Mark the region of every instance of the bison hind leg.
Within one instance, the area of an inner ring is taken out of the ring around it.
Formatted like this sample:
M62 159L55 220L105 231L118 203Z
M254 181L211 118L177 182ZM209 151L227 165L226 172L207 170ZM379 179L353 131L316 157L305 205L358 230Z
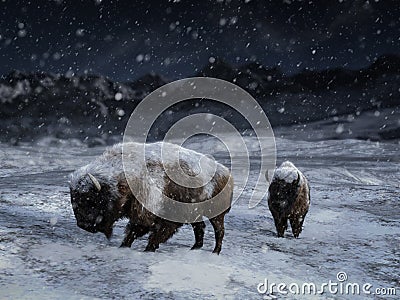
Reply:
M190 224L192 225L195 236L195 243L192 247L191 250L198 249L202 248L203 244L204 236L204 229L206 226L204 222L202 221L203 222L198 222Z
M166 242L167 240L173 236L173 235L182 224L171 222L167 222L163 224L162 224L150 234L148 244L145 249L146 252L155 252L155 250L159 248L159 244L162 243Z
M224 220L225 212L215 217L210 219L210 223L212 224L215 234L215 240L216 244L214 249L213 252L219 254L220 252L222 247L222 243L224 235Z

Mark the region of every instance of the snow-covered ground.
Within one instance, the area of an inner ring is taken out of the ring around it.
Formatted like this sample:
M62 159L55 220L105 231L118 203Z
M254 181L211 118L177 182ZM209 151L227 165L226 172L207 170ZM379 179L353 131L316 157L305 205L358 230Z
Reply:
M277 139L278 164L284 160L291 160L308 177L311 188L311 208L305 220L304 230L299 239L294 239L289 230L284 238L277 238L273 222L265 200L253 209L248 208L245 198L251 191L247 190L241 200L236 203L226 218L226 232L221 255L211 254L214 244L214 235L211 225L207 223L204 247L200 250L190 251L194 238L191 226L185 226L155 253L144 253L146 238L136 240L130 249L118 249L123 236L124 221L118 223L112 241L107 241L103 235L86 232L77 228L70 203L67 174L102 153L103 147L86 148L75 141L68 141L58 146L50 146L43 142L34 146L8 146L0 143L0 299L140 299L212 299L216 298L239 299L270 299L274 298L297 299L309 298L322 299L353 299L354 297L326 292L322 295L309 296L270 294L259 294L256 287L266 279L270 282L296 283L313 282L318 286L328 281L339 282L336 277L338 272L347 272L347 282L361 284L370 283L372 292L378 287L385 288L396 287L399 296L400 218L400 147L398 143L384 143L350 140L308 142ZM196 143L192 146L201 151L208 143ZM228 158L216 152L216 159L224 163ZM360 299L380 297L361 295ZM258 160L254 152L250 160Z

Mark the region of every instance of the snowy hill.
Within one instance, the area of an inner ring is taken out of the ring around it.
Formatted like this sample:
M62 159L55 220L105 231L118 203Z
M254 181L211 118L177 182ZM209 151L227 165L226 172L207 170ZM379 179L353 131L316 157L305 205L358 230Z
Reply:
M16 144L21 141L34 141L43 137L53 137L58 139L75 138L82 140L90 145L103 144L111 144L120 139L130 114L139 102L149 93L168 81L157 74L149 74L133 82L119 83L102 76L65 74L27 73L15 71L0 79L0 140ZM273 126L289 126L295 124L303 124L323 120L321 127L327 122L339 126L343 117L355 120L362 119L366 111L380 115L384 123L371 128L375 140L398 139L397 130L400 126L397 121L384 128L386 113L391 114L393 120L399 120L400 90L398 83L400 78L400 57L393 55L380 57L370 67L359 70L333 69L318 71L305 70L301 73L290 76L283 74L277 67L268 69L256 63L238 67L233 67L218 59L204 67L197 75L221 78L237 84L245 89L257 99L265 111ZM205 100L193 100L178 104L158 120L157 128L167 128L182 116L197 112L210 112L221 116L242 129L247 128L236 113L222 105ZM349 138L368 139L368 135L359 134ZM154 134L155 139L159 138L163 133L161 129ZM348 138L348 136L339 134L334 138Z

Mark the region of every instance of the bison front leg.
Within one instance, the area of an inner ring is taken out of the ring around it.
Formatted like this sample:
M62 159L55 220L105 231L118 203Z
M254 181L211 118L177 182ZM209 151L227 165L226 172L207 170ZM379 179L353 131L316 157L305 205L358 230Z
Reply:
M204 229L206 226L204 222L202 221L203 222L198 222L190 224L192 225L195 236L195 243L192 247L191 249L193 250L195 249L199 249L203 246L204 234Z
M290 222L292 230L292 232L295 238L298 238L300 234L302 231L302 226L304 221L304 217L300 216L294 216L290 218Z
M148 244L145 249L145 251L155 252L155 250L159 248L159 244L162 243L166 242L169 238L173 236L173 235L182 224L181 224L170 222L163 224L159 226L150 234Z
M214 249L213 252L219 254L221 250L222 246L222 243L224 235L224 219L225 213L223 213L211 219L210 220L211 223L214 229L215 235L215 240L216 244Z
M141 237L149 232L149 229L143 226L130 222L129 222L126 227L125 232L125 237L123 241L120 246L121 247L131 247L132 244L135 239Z
M280 213L274 209L273 208L272 210L270 206L270 210L274 220L275 225L277 232L278 237L284 237L284 233L286 230L288 226L287 221L288 223L288 220L284 213Z
M288 221L286 217L279 217L281 218L274 219L277 232L278 237L284 237L284 234L288 226L287 221L288 223Z

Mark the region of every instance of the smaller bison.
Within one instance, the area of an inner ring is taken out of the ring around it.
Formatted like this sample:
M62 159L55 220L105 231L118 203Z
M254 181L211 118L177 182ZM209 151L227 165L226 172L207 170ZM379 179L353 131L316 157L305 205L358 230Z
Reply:
M79 227L92 233L101 232L108 238L112 237L113 226L116 221L123 218L129 219L121 247L130 247L134 240L149 233L149 238L146 251L155 251L161 243L165 242L184 224L165 219L155 214L163 209L162 195L181 203L200 203L208 200L218 202L213 204L219 206L218 215L214 216L210 210L199 210L194 212L198 217L193 221L183 222L192 224L195 237L195 243L191 249L197 249L203 247L203 241L205 224L202 219L203 216L209 218L214 230L216 244L213 252L220 254L224 232L224 216L230 210L233 188L233 180L229 170L222 165L199 153L173 144L158 142L145 145L145 154L142 158L141 151L144 145L137 143L126 143L128 159L130 163L125 172L122 156L123 144L118 144L106 150L102 156L71 174L69 179L72 207ZM193 188L179 185L170 178L167 169L172 171L182 169L190 178L202 171L205 175L198 180L205 183ZM143 204L143 200L153 204L155 210L150 211ZM161 154L163 149L168 154L165 161ZM173 153L180 153L178 161L173 158ZM128 183L128 179L132 183L131 187ZM131 189L135 190L134 194Z
M283 237L288 225L287 223L289 218L294 237L298 237L302 230L302 226L305 217L309 209L310 203L310 190L308 182L305 176L289 161L285 161L275 171L271 182L269 188L268 206L274 219L278 237ZM265 178L269 181L267 172Z

